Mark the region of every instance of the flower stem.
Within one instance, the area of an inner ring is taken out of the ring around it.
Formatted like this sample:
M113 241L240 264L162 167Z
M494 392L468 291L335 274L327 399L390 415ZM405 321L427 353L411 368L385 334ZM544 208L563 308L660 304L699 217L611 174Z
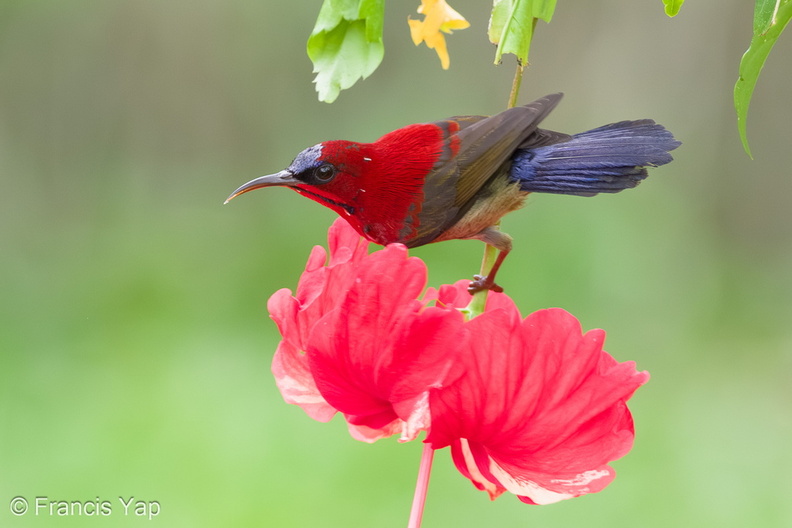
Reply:
M481 314L485 311L487 297L490 290L484 290L476 293L467 307L463 311L469 320ZM498 251L496 248L488 244L485 244L485 249L482 261L480 275L486 277L491 271L496 260Z
M409 520L408 528L420 528L427 493L433 458L434 450L429 443L424 443L415 492Z
M471 319L484 312L486 306L486 302L489 290L484 290L476 293L468 306L463 311L467 318ZM525 67L520 61L518 61L507 106L507 108L512 108L516 105ZM480 274L484 277L488 276L492 269L497 257L498 250L486 243ZM536 19L533 20L535 25Z
M512 108L516 106L523 75L524 69L524 65L518 60L514 78L513 81L508 103L507 108Z

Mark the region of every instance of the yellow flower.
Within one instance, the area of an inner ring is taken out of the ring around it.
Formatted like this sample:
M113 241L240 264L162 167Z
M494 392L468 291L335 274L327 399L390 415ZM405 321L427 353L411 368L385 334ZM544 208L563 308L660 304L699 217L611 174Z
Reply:
M461 15L447 4L445 0L421 0L421 4L418 8L418 13L425 15L424 21L408 19L412 39L415 45L425 42L428 47L435 50L441 60L442 69L449 69L450 60L446 46L445 38L442 32L450 34L455 29L464 29L470 25Z

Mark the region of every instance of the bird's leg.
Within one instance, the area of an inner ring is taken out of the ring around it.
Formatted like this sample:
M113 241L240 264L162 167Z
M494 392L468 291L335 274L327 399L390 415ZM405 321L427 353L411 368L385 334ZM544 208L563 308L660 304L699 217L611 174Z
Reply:
M500 251L490 270L484 275L475 275L468 287L469 293L474 294L482 291L489 290L502 293L503 289L495 283L495 277L504 260L512 248L512 240L510 236L502 232L495 226L489 227L482 231L475 237Z
M494 264L490 271L486 276L478 275L474 275L474 280L468 285L468 293L473 294L486 290L490 290L496 292L503 292L503 288L498 285L494 282L497 272L508 253L508 251L504 251L500 251Z

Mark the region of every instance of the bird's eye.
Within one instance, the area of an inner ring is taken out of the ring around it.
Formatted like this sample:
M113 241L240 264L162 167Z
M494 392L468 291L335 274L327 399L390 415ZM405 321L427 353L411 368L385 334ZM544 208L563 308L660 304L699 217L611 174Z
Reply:
M321 183L326 183L333 179L336 173L336 169L333 165L325 163L315 168L313 172L313 175L316 180Z

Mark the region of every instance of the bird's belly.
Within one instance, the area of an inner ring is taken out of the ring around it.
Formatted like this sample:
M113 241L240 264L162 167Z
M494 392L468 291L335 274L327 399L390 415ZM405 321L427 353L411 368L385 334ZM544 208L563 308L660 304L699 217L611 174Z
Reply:
M437 242L446 240L476 238L483 230L496 224L506 214L522 207L529 193L520 190L519 183L510 181L506 178L497 178L481 191L468 211L452 226L432 242Z

